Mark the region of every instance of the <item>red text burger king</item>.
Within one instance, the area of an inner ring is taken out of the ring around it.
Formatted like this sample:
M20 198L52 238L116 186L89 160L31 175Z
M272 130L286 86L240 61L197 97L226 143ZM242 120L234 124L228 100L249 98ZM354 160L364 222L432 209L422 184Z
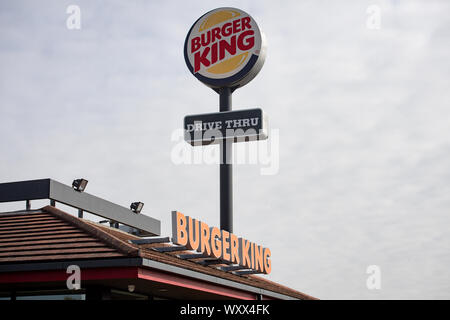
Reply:
M188 34L185 42L184 53L186 63L190 71L201 81L212 88L229 87L240 87L252 80L262 67L265 57L265 40L253 18L243 11L235 8L220 8L208 12L195 22Z

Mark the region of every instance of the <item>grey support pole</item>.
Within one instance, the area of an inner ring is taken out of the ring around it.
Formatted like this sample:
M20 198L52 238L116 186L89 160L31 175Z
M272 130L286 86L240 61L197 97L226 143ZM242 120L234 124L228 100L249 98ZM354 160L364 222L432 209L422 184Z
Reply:
M220 146L220 155L221 159L220 168L220 228L229 232L233 232L233 197L232 174L232 146L233 140L224 140ZM219 90L220 99L219 110L221 112L232 111L232 92L230 88L226 87Z

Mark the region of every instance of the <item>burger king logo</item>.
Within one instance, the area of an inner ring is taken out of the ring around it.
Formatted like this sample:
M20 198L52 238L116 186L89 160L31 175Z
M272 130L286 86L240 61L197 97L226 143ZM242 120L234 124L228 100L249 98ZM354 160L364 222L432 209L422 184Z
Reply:
M219 8L206 13L197 20L191 28L186 38L184 48L184 55L186 63L191 73L206 85L213 88L230 87L236 88L244 85L253 79L262 68L265 58L265 39L253 18L243 11L235 8Z

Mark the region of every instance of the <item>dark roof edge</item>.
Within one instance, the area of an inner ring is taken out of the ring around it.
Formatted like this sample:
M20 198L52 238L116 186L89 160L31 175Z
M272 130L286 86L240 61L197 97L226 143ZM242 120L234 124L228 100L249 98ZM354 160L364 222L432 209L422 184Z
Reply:
M53 270L66 270L68 266L73 265L77 265L81 268L91 268L114 267L127 267L142 266L142 258L138 257L131 258L108 258L92 260L74 260L60 261L44 262L22 263L8 264L0 265L0 272L23 272L30 271Z
M134 247L106 232L87 223L86 223L78 218L64 212L52 206L45 206L42 210L47 212L63 220L84 231L110 246L116 249L122 253L133 257L139 255L139 249Z

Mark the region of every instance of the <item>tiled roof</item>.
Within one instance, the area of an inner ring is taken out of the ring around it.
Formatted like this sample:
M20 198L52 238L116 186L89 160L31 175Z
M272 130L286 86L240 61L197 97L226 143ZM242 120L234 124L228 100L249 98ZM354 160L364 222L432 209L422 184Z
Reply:
M0 214L0 266L5 264L18 263L91 259L135 257L139 257L224 279L290 296L299 299L316 299L305 294L257 276L250 275L240 276L211 267L201 265L192 261L180 259L173 253L156 252L152 247L165 246L169 245L165 243L141 245L132 244L128 241L140 238L122 231L72 216L52 206L46 206L40 210Z
M69 260L78 259L122 257L126 256L115 248L106 244L90 233L44 210L18 213L0 216L0 263L39 261Z

